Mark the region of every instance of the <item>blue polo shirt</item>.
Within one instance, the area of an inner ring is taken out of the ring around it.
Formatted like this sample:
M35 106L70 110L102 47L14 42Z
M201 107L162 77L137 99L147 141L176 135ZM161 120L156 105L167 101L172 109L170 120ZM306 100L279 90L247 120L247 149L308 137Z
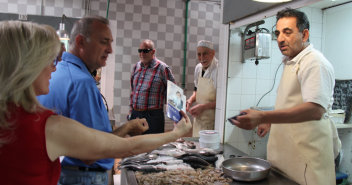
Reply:
M51 74L52 76L49 87L49 94L38 96L38 100L46 107L53 110L57 113L75 120L83 124L88 127L101 131L107 132L111 132L112 130L109 120L108 114L100 93L93 78L82 60L74 55L67 52L63 52L62 61L58 63L56 71ZM115 159L104 159L96 161L93 165L89 166L84 164L81 160L69 157L65 157L61 164L63 166L81 166L94 168L101 167L105 169L111 169Z

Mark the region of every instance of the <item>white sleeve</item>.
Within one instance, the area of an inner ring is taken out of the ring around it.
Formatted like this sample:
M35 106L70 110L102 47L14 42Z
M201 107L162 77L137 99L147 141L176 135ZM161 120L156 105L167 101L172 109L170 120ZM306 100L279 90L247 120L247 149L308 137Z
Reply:
M303 102L312 102L320 105L327 110L329 105L332 94L332 91L334 87L334 73L330 66L326 65L323 61L319 61L319 59L315 59L306 63L305 66L301 66L298 74L298 78L301 84L301 88L303 100Z
M194 75L194 83L196 88L198 84L198 80L199 68L197 66L199 65L196 65Z

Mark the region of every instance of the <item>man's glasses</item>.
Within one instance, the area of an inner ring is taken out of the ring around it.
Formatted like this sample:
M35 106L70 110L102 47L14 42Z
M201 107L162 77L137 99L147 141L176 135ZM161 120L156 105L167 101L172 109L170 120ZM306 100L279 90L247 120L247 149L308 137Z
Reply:
M152 49L138 49L138 52L141 53L141 52L146 53L150 53L148 52L154 50Z

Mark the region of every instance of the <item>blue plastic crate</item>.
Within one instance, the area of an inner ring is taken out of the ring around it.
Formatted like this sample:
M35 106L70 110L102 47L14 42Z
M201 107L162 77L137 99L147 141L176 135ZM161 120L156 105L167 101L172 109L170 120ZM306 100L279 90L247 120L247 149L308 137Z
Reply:
M348 177L348 175L344 173L340 172L336 172L336 180L345 179L349 178Z

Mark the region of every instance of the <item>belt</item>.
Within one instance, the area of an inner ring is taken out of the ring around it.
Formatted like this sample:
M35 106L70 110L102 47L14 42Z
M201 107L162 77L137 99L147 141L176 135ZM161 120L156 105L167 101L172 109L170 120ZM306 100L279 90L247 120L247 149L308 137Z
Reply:
M102 172L106 172L107 170L100 167L96 168L83 167L77 166L62 166L62 168L69 169L69 170L82 171L91 171Z
M147 109L143 109L133 108L133 110L138 111L147 111L156 110L163 109L163 107L159 107L161 108L155 108Z

